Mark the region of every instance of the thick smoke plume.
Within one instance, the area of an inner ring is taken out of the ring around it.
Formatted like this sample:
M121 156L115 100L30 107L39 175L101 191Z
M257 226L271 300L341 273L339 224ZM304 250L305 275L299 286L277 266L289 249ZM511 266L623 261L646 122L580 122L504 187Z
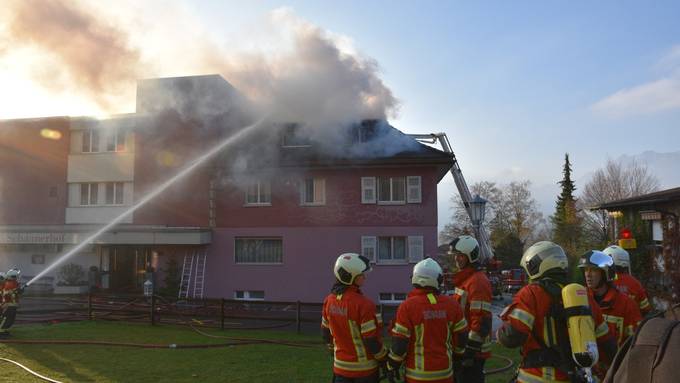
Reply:
M28 49L32 52L32 62L28 63L33 69L32 75L35 81L45 87L55 91L62 89L81 93L86 97L91 98L104 109L114 108L115 96L125 87L132 86L137 77L141 74L141 56L138 50L131 46L127 34L114 25L110 25L102 18L97 18L75 2L52 0L11 0L3 2L4 11L0 11L0 18L6 26L4 33L5 46L0 51L0 56L9 54L13 51Z
M7 25L0 35L5 43L0 49L0 67L3 59L12 56L23 57L20 52L30 50L31 81L59 95L67 91L96 102L102 112L131 112L136 79L200 74L219 73L265 113L282 122L297 122L313 128L308 133L320 132L318 128L349 124L365 119L383 119L396 113L398 102L379 76L379 68L375 61L354 51L347 39L332 34L296 16L290 9L278 9L253 29L264 35L254 37L247 30L243 36L218 38L210 35L188 10L165 3L116 3L115 11L96 3L50 0L9 0L0 11L0 25ZM254 41L248 47L238 46L234 41ZM129 110L121 110L121 105L127 105Z

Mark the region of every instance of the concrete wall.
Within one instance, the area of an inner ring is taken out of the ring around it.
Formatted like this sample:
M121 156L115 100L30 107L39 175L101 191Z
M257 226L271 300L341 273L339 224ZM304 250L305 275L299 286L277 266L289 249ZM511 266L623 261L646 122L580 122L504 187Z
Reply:
M49 245L55 248L50 250L47 246L33 245L21 245L21 249L17 248L17 245L6 246L0 246L0 271L6 271L11 268L19 268L22 273L22 279L35 276L52 264L58 259L60 254L67 252L72 246L61 246L61 252L55 252L56 245ZM95 266L99 267L99 257L96 253L93 247L87 247L84 251L69 258L62 265L73 263L81 265L85 273L83 280L87 281L87 272L90 266ZM61 264L45 275L47 277L53 277L55 285L59 281L58 274ZM33 255L44 255L44 264L32 264Z

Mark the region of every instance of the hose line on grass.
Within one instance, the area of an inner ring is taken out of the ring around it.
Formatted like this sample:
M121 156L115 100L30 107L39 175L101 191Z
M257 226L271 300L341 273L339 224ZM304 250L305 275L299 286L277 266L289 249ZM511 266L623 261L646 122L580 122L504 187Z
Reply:
M5 358L0 358L0 360L10 363L11 363L23 369L29 373L45 381L53 383L63 383L61 382L42 375L17 362L13 360Z
M484 370L484 375L490 375L498 373L501 373L511 369L514 365L514 362L509 358L502 356L495 355L491 355L491 358L496 358L501 359L507 362L508 364L502 367L497 368L488 370Z
M320 346L323 344L320 342L292 342L269 339L255 338L244 338L224 336L210 334L202 331L192 324L189 324L189 327L194 331L201 335L213 338L223 339L227 339L239 341L256 341L264 343L282 345L296 347L313 347Z

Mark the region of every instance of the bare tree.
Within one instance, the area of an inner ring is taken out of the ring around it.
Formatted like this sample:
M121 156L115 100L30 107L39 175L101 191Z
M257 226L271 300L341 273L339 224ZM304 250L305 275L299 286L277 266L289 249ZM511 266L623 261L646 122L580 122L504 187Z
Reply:
M461 198L458 194L454 194L451 198L452 206L451 208L452 212L451 222L445 226L443 230L440 234L440 243L447 243L456 237L460 235L473 233L471 221ZM484 181L475 183L471 186L470 191L473 196L478 194L489 202L486 204L484 225L488 227L491 221L493 220L502 201L502 192L494 182Z
M583 214L586 234L594 244L606 244L610 228L607 212L603 210L592 211L588 208L604 203L632 197L653 192L659 189L659 180L645 165L634 160L630 161L616 161L608 159L606 165L595 172L590 180L585 186L579 201Z

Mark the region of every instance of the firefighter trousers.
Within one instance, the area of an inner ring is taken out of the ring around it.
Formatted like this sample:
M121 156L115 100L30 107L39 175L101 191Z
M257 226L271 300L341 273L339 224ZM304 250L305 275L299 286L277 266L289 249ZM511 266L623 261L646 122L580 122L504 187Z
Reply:
M485 383L485 376L483 370L485 362L485 359L475 358L471 366L464 367L460 370L455 372L455 383Z
M8 332L9 328L13 325L16 317L17 306L9 306L5 308L0 319L0 333L4 333Z
M334 374L332 383L377 383L379 376L377 372L369 376L356 378L345 377L338 375Z

